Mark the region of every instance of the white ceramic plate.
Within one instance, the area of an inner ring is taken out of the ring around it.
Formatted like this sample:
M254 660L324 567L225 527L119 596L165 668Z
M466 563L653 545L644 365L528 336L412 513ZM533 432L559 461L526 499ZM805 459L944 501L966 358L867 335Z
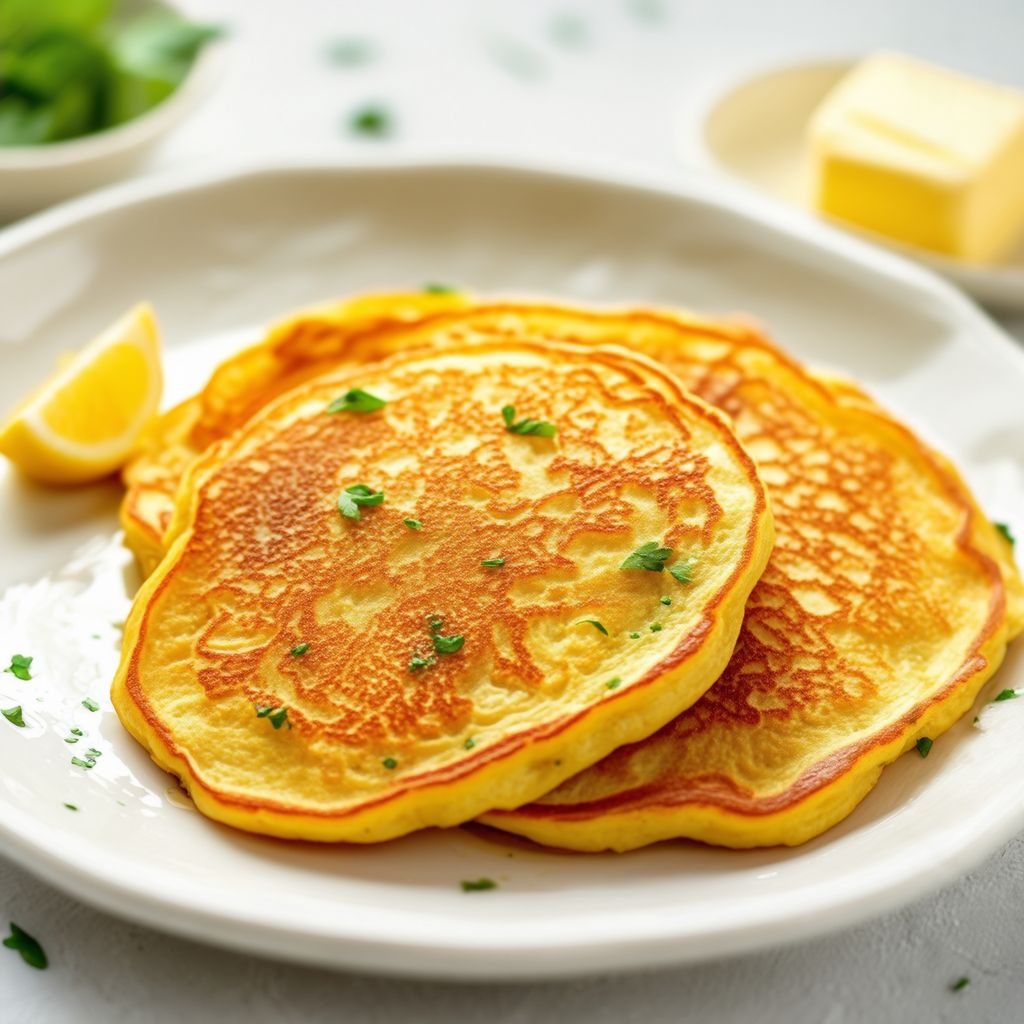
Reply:
M374 848L326 847L261 839L217 826L198 815L120 727L105 696L133 573L114 537L116 486L56 493L0 477L0 614L1 654L33 654L35 678L28 684L0 674L0 706L22 703L28 727L21 731L0 720L0 846L8 856L85 901L159 927L220 943L311 962L460 978L558 975L624 969L721 955L836 929L906 902L975 866L1024 824L1024 791L1017 785L1024 700L993 704L937 741L928 761L908 755L886 772L878 788L844 824L803 848L739 853L676 842L626 855L567 855L495 842L467 830L433 831ZM489 291L539 292L587 300L685 304L715 312L746 310L764 319L801 358L854 374L960 461L990 513L1024 531L1024 355L961 295L925 272L822 226L717 190L681 193L552 173L462 165L380 167L301 166L125 186L54 211L0 235L0 374L10 397L30 387L64 347L76 346L142 296L153 301L164 325L172 399L196 388L211 362L292 306L357 290L445 281ZM986 694L1024 683L1024 652L1020 644ZM458 882L483 875L499 881L497 891L464 894ZM70 765L70 756L92 745L102 753L91 772ZM64 744L72 726L87 733L76 746ZM102 704L93 714L79 703L87 695Z
M703 121L699 144L715 166L769 195L806 210L809 206L804 146L805 131L812 112L828 92L853 65L852 60L835 60L785 66L755 75L724 92L710 106ZM874 235L872 240L928 265L982 301L1007 310L1024 311L1024 243L997 265L976 266L907 247Z

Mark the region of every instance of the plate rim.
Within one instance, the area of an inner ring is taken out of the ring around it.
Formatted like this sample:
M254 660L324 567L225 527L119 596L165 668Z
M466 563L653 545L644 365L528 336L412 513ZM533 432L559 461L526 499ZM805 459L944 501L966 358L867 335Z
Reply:
M903 905L945 885L980 864L1024 826L1024 798L978 831L966 828L963 815L882 876L875 870L856 887L823 887L780 912L762 912L760 920L733 920L711 933L686 928L685 915L650 916L630 935L615 930L628 915L605 913L606 927L572 934L556 922L554 929L506 930L500 938L492 931L437 927L438 915L422 910L409 911L398 939L390 910L386 932L362 914L334 916L327 932L241 912L238 897L211 903L212 886L183 878L171 897L151 882L164 873L136 863L122 873L82 864L59 844L60 832L10 804L0 794L0 852L36 876L98 909L185 937L308 964L446 979L520 979L564 977L699 961L798 941L854 924ZM322 158L231 163L152 176L125 183L70 201L0 231L0 260L27 245L122 209L244 180L314 174L365 175L440 173L449 175L482 174L653 195L667 202L692 202L746 220L774 237L859 271L862 276L932 298L968 329L972 344L998 348L1024 372L1024 350L966 297L929 270L770 201L710 179L682 181L631 169L458 157L412 156L386 160ZM945 850L941 863L934 860L939 846ZM946 834L945 845L933 840Z

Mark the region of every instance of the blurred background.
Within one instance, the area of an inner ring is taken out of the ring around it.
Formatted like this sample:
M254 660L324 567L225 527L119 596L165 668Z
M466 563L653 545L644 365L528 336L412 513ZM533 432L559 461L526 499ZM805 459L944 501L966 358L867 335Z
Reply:
M631 172L673 181L690 174L721 175L702 144L702 120L717 96L751 74L790 62L857 57L883 48L903 51L977 76L1024 88L1024 0L758 0L289 0L190 0L177 6L194 22L219 32L131 44L157 93L181 71L174 64L184 50L206 48L202 79L179 116L148 140L152 147L103 170L103 180L238 162L329 156L337 158L475 157L562 164L606 173ZM888 1009L900 1006L900 1020L1019 1020L1024 991L1020 970L1024 843L1018 839L975 876L921 904L838 937L720 964L616 981L601 979L563 984L473 987L365 979L274 964L174 939L97 914L0 861L0 909L16 919L31 905L35 917L60 921L63 940L50 972L27 972L14 956L0 957L1 1021L356 1020L488 1021L584 1020L602 1022L733 1019L851 1021L890 1019ZM15 14L36 13L61 0L0 0L0 43L11 36ZM1003 310L1001 322L1024 339L1024 313ZM970 992L952 994L947 981L968 972L974 980ZM11 120L0 117L0 134L44 129ZM124 101L142 111L150 100L125 88ZM0 185L0 205L13 196L13 186ZM88 8L90 0L66 0L76 10ZM771 107L761 113L771 135Z

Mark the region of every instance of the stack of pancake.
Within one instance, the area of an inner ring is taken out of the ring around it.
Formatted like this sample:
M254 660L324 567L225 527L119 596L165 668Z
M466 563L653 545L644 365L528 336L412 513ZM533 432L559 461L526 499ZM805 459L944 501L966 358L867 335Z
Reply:
M250 831L295 838L371 842L473 819L562 848L626 850L675 836L735 847L802 843L844 818L871 789L884 766L923 739L932 740L966 712L1024 624L1024 592L1008 540L983 516L955 469L849 382L815 376L749 326L663 310L604 311L484 301L451 293L365 297L300 313L218 368L201 392L159 419L125 474L124 529L146 577L128 621L113 701L124 724L210 817Z

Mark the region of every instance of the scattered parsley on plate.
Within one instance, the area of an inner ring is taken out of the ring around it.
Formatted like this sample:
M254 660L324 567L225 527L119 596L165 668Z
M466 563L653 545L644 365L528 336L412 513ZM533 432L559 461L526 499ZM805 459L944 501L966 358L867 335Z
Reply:
M491 890L498 887L496 882L490 878L482 877L475 880L463 880L460 884L463 892L471 892Z
M421 521L411 518L406 518L402 521L407 527L415 531L419 531L422 530L423 525Z
M464 646L464 636L460 634L455 634L447 636L436 633L433 636L434 649L439 653L446 654L450 654L458 652Z
M81 701L82 706L91 712L99 712L99 704L94 699L87 697Z
M597 619L584 619L578 621L575 625L586 624L591 625L603 635L608 636L608 631L604 625Z
M666 561L673 553L673 549L661 547L653 540L642 545L629 555L620 566L621 569L633 569L660 572L664 570Z
M505 560L502 558L489 558L481 561L481 566L491 568L499 568L505 566Z
M392 757L387 757L382 760L382 764L385 768L389 770L393 770L397 767L398 763L396 759Z
M288 709L285 707L276 707L269 705L255 705L257 718L267 718L270 722L275 730L279 730L283 725L287 725L290 730L293 724L288 720Z
M927 757L933 745L933 739L926 737L921 737L916 743L916 748L920 756L923 758Z
M995 528L1011 546L1015 546L1015 538L1008 524L994 521L993 525Z
M956 992L962 991L965 988L970 984L970 979L966 976L961 976L958 980L950 985L951 991Z
M310 645L307 641L296 645L290 650L290 654L294 657L299 657L306 654L310 649Z
M349 124L350 129L353 133L369 137L382 138L390 134L392 129L392 120L390 114L384 107L377 105L367 105L356 110L350 115Z
M614 677L605 684L607 689L612 690L617 689L621 683L621 677Z
M3 945L18 952L25 963L34 968L42 970L48 966L47 957L39 942L16 924L10 922L11 935L3 940Z
M994 702L999 702L1017 698L1019 696L1015 689L1004 689L994 698Z
M356 484L346 488L338 498L337 507L342 516L356 520L361 520L360 508L380 505L384 499L384 492L374 492L366 484Z
M506 431L513 434L553 438L557 432L557 428L553 423L525 418L518 421L515 420L515 408L511 405L507 405L502 408L502 417L504 421Z
M459 294L459 289L454 286L442 283L434 282L427 282L422 286L422 291L427 294L436 294L440 295L447 294Z
M22 712L22 707L20 705L5 709L0 710L0 714L16 727L23 728L25 725Z
M33 661L33 657L16 654L11 657L10 665L3 671L13 674L18 680L27 681L32 679L30 668Z
M681 584L685 585L692 582L694 569L696 565L696 558L690 557L681 563L668 567L669 573Z
M387 401L358 388L353 388L332 401L326 408L326 412L330 414L337 414L343 412L368 413L376 411L386 406Z
M332 40L324 50L325 57L331 64L341 67L358 67L368 63L374 58L374 49L372 44L366 39L351 37Z

